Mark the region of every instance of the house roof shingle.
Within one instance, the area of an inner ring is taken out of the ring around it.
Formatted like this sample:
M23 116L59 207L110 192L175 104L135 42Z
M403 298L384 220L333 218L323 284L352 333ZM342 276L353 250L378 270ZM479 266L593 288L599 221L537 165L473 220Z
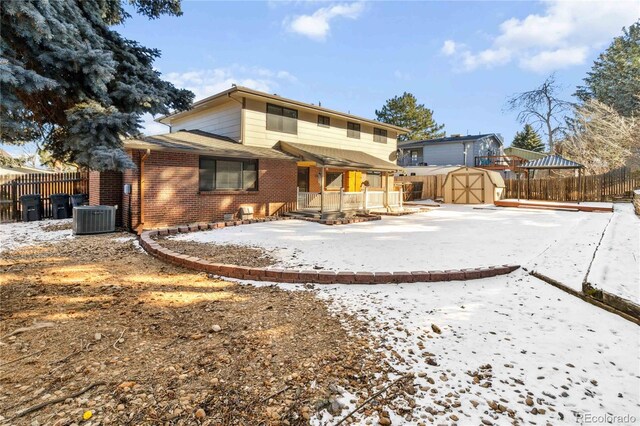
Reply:
M326 166L344 168L353 168L367 170L394 171L403 169L395 164L373 156L364 152L334 148L311 145L300 144L280 141L280 148L284 151L294 156Z
M182 130L177 132L173 133L152 136L148 136L140 139L129 139L124 141L125 148L180 152L235 158L251 159L260 158L293 160L292 157L276 149L243 145L230 138L223 136L198 130Z

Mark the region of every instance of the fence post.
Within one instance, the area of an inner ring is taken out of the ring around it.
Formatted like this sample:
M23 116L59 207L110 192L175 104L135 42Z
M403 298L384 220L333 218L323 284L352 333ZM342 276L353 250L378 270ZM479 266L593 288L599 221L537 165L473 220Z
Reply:
M403 207L403 185L400 185L399 192L399 205L401 211Z
M299 196L300 190L299 192L299 188L297 185L296 190L296 210L299 210Z
M17 181L18 177L12 181L12 201L13 215L13 219L17 221L19 220L18 205L18 199L17 194L18 186Z
M341 186L339 196L339 206L338 211L341 212L343 211L343 202L344 190Z

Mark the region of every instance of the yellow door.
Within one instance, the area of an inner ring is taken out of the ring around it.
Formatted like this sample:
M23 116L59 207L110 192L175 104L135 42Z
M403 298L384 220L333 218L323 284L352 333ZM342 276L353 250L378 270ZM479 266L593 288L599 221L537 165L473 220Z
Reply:
M358 171L348 171L348 192L357 192L361 191L362 177L362 173Z

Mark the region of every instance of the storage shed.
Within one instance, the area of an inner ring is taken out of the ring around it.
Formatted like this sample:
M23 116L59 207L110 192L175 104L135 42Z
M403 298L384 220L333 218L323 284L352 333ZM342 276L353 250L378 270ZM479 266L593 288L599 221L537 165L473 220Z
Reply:
M501 199L505 186L504 180L498 172L479 168L469 167L460 167L448 172L443 185L443 196L445 203L463 204L492 204L496 200Z

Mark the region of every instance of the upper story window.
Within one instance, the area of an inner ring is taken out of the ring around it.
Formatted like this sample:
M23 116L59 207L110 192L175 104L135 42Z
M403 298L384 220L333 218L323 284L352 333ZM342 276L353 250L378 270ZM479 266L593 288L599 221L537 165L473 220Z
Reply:
M201 156L199 160L199 191L203 192L207 191L224 190L237 190L254 191L258 189L257 166L257 160L239 160L223 158L218 158Z
M347 137L360 139L360 134L361 128L360 124L351 122L347 122Z
M281 132L293 134L297 134L297 124L298 112L299 111L271 104L267 104L267 112L266 129Z
M318 126L325 127L330 127L330 117L321 115L318 115Z
M387 143L387 130L382 129L378 128L374 128L373 133L373 138L374 142L385 143Z

